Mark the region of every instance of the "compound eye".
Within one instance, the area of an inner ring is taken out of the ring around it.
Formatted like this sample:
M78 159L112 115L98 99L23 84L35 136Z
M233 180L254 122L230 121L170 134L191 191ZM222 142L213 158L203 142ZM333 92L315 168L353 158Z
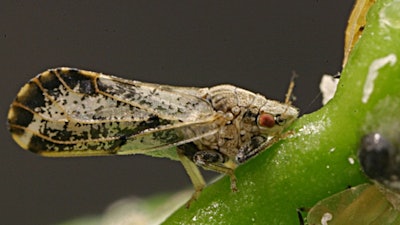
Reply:
M273 115L266 113L261 113L258 117L258 124L259 126L264 127L270 128L274 127L275 123L275 119Z
M282 114L277 114L275 117L275 123L281 126L285 124L286 120L287 119L282 118L281 115Z

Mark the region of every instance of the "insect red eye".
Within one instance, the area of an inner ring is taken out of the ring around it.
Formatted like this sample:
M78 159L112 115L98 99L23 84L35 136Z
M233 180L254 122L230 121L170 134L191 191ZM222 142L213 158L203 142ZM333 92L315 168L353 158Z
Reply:
M274 116L270 115L272 114L263 113L258 116L258 125L264 127L272 128L275 124Z

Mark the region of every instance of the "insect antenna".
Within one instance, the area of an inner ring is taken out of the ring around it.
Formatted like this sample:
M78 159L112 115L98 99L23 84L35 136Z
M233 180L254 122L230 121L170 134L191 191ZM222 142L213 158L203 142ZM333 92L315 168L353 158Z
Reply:
M292 100L294 100L296 99L294 95L293 94L293 90L295 86L295 82L294 81L298 76L298 75L293 69L292 74L292 76L290 82L287 92L285 96L285 102L284 102L287 107L283 113L284 114L286 113L289 108L292 104Z
M321 92L319 92L311 101L307 106L305 109L305 111L306 111L310 110L311 106L313 106L314 103L320 98L321 94Z
M285 104L287 105L291 105L291 99L292 99L296 98L292 95L293 90L295 86L295 82L294 81L296 77L297 79L298 75L293 69L292 74L292 76L290 82L287 92L285 96L286 97L285 100Z
M323 94L328 91L324 90L326 91L323 90L328 88L324 88L322 87L327 87L327 85L322 85L323 83L324 77L329 77L333 80L337 80L340 79L341 75L339 71L338 73L337 73L333 75L323 75L319 86L320 90L318 94L316 94L316 95L307 106L305 110L303 111L307 112L314 104L319 98L320 100L321 94L323 99L324 99L326 94ZM324 100L322 100L322 105L326 104L326 101L324 104Z

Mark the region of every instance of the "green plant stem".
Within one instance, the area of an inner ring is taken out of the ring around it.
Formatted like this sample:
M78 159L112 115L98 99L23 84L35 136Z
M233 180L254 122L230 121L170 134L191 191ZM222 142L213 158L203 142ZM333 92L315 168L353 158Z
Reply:
M378 0L368 14L366 27L362 36L356 45L342 74L335 97L326 105L318 111L300 118L290 129L294 131L294 135L276 144L249 162L239 167L236 171L239 192L231 193L229 186L229 179L226 177L207 187L197 201L193 203L190 209L182 207L167 219L163 224L299 224L296 209L302 207L311 207L318 201L342 190L368 181L361 171L357 157L357 150L361 137L366 133L381 129L381 121L397 121L400 110L400 34L400 0ZM373 85L370 95L365 86L365 82ZM376 71L376 78L367 82L367 77L373 78Z

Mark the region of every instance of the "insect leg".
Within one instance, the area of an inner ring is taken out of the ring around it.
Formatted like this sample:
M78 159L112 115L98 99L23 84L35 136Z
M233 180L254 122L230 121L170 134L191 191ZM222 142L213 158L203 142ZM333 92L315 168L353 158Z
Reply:
M236 162L240 164L245 162L249 159L257 155L272 145L280 140L285 138L294 133L294 132L290 130L282 134L268 138L263 136L254 136L249 142L239 149L239 150L236 157Z
M239 163L243 163L247 161L249 159L253 157L265 149L270 145L271 145L276 142L279 138L275 138L275 137L269 140L266 137L262 136L255 136L247 144L240 148L238 152L236 157L236 161Z
M185 145L184 145L177 148L177 152L180 160L182 164L190 178L195 190L195 191L192 196L186 204L186 208L189 208L191 203L197 199L205 186L205 182L203 177L195 163L191 159L193 155L190 151L188 153L187 149L189 148L183 148L187 146Z
M234 173L234 169L235 169L237 165L228 160L226 156L225 158L220 152L209 150L211 151L199 151L195 153L193 157L193 161L198 165L208 170L214 171L225 174L229 176L231 181L231 187L232 191L237 191L236 182L236 178Z

